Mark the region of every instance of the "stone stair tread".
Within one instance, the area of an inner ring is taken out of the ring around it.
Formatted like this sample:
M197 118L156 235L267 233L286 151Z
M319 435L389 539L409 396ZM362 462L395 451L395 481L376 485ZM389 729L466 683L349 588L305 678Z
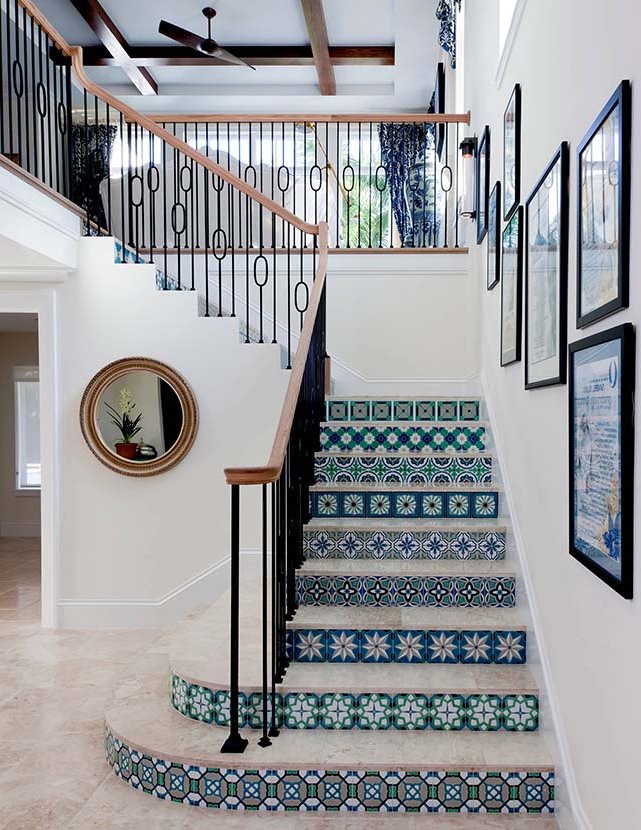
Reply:
M340 491L349 492L405 492L412 490L423 492L481 492L485 491L492 492L502 492L501 488L496 483L481 483L477 482L457 483L446 482L442 483L413 483L409 482L393 483L374 481L376 482L334 482L320 483L310 486L310 492Z
M514 569L504 560L428 560L424 559L404 560L387 560L379 559L357 560L335 559L309 559L297 572L303 576L318 575L330 575L391 576L397 575L412 576L488 576L493 575L514 576Z
M505 771L523 770L550 771L554 768L553 760L539 733L488 733L373 730L350 732L348 738L339 730L284 730L269 749L260 748L250 730L244 730L246 737L253 738L242 755L222 754L220 748L228 733L227 729L186 718L173 709L168 699L160 699L155 694L138 694L107 710L105 720L107 728L128 747L162 760L204 767L230 769L349 769L459 770L463 769Z
M293 621L288 624L288 628L379 629L426 630L497 630L506 631L527 630L523 612L518 608L479 608L381 607L347 607L301 606L297 611Z
M292 662L287 670L282 684L278 684L277 691L282 694L301 691L321 694L330 692L403 694L408 693L439 694L458 693L466 694L538 694L538 686L526 665L507 666L462 664L338 663ZM226 650L217 649L214 657L210 648L206 654L175 657L170 664L172 672L190 683L214 689L226 689L230 687ZM245 654L239 668L239 683L242 691L260 691L262 687L262 664L258 650L253 656Z

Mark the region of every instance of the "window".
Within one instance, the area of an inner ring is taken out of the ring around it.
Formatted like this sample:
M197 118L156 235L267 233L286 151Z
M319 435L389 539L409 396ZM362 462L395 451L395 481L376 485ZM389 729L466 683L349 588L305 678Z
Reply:
M16 471L16 490L21 491L39 491L41 486L39 399L39 376L37 367L15 367L14 373L15 431Z
M499 7L499 55L502 55L505 46L516 8L518 0L500 0Z

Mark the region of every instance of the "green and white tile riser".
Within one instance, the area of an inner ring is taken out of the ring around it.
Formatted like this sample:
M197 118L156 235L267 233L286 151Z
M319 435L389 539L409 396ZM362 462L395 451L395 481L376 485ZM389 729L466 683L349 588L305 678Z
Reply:
M277 693L275 713L282 731L268 750L255 745L263 724L258 641L241 620L241 645L252 657L240 677L241 727L251 742L243 756L220 755L229 720L226 629L228 610L225 597L195 627L194 638L182 636L170 669L169 707L146 699L107 714L106 755L116 775L140 791L182 804L248 812L431 813L437 829L440 814L504 814L507 828L521 816L530 818L527 827L548 827L546 816L554 813L554 764L539 733L540 695L527 667L528 637L508 543L509 523L505 518L483 403L477 398L406 398L329 397L315 467L317 485L311 488L311 519L302 532L305 563L296 576L299 608L286 633L290 665ZM258 618L256 603L248 600L245 613L253 626Z

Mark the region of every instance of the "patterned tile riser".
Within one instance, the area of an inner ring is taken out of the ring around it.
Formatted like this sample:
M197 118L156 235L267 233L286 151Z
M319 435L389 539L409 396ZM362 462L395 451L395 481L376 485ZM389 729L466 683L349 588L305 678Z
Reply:
M531 694L435 694L409 693L397 694L329 692L322 694L307 692L276 694L276 717L279 727L288 729L363 730L389 730L482 731L532 732L538 730L539 714L539 697ZM193 684L175 675L172 679L171 703L178 712L192 719L222 727L229 727L230 695L228 690L216 689ZM241 691L239 695L239 727L262 729L263 698L261 692L246 693ZM271 724L271 696L268 702L268 720Z
M527 637L525 630L462 630L440 629L427 630L407 629L351 629L292 628L286 631L286 647L288 658L296 662L371 663L491 664L508 665L517 665L526 663Z
M550 770L507 771L447 770L406 771L402 770L329 770L223 769L177 763L148 755L126 745L106 729L106 757L116 775L134 788L162 799L184 804L229 810L325 812L518 813L552 814L554 810L554 772Z
M414 400L391 400L335 399L326 401L326 417L328 421L478 421L480 417L480 400L448 400L436 399Z
M303 549L305 557L311 559L423 559L436 560L499 560L505 557L506 544L505 531L417 531L410 529L397 530L391 529L366 530L362 529L344 530L313 528L308 527L304 530Z
M373 451L390 452L408 451L435 452L450 450L461 452L485 451L485 426L436 425L432 426L405 425L399 426L339 424L329 423L321 427L320 445L323 452Z
M383 577L348 575L304 575L298 574L296 578L296 598L299 605L315 606L442 607L515 607L515 579L510 576L490 576L480 577L458 576L454 577L396 576Z
M315 483L375 483L427 485L432 484L488 484L492 482L492 457L467 456L423 457L398 454L394 456L371 456L355 455L346 457L334 455L315 456Z
M445 518L458 520L467 518L492 519L498 516L499 495L497 491L481 491L431 492L426 493L406 491L355 491L323 490L310 492L310 510L313 517L326 519L330 518L397 519L405 520L414 518L435 519Z

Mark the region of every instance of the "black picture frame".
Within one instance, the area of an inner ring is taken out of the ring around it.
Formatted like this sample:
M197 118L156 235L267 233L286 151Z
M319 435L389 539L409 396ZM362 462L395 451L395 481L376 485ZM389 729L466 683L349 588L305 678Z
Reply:
M503 199L504 221L509 220L520 202L521 196L521 85L516 84L512 92L504 113L503 122ZM509 129L512 124L514 129Z
M623 80L603 108L577 148L577 291L576 328L583 328L629 306L630 188L631 164L631 81ZM608 146L614 155L608 163L606 158L601 162L588 162L588 157L593 151L598 139L600 147ZM599 253L602 260L601 275L611 272L610 290L598 274L587 279L589 258L593 260L593 270L598 271ZM586 298L597 293L605 294L601 302L586 302ZM595 174L600 163L602 167L601 183L594 187ZM617 252L608 254L608 250L617 240ZM591 227L585 228L591 216ZM618 120L618 138L615 132ZM599 219L601 227L597 230Z
M500 348L500 366L505 367L521 360L522 320L522 292L523 260L522 256L523 218L523 209L520 205L503 230L501 260L501 325ZM506 334L508 323L508 303L510 312L509 323L510 328L514 333L513 338L514 342L506 348Z
M433 110L435 114L445 114L446 110L446 103L445 99L446 89L446 81L445 66L443 62L438 62L434 90L434 108ZM446 124L442 123L436 125L436 150L440 161L446 134Z
M488 291L492 290L500 281L501 253L502 240L501 227L501 184L498 180L490 193L488 207L488 232L487 253L486 286Z
M563 141L530 193L525 206L524 237L524 293L525 347L524 378L526 390L567 383L567 295L569 239L569 144ZM536 350L530 345L531 315L538 321L539 344ZM543 305L546 300L555 305L548 312L547 327ZM555 205L546 201L553 188ZM554 354L549 354L550 342L555 345ZM535 285L533 274L536 270L538 278ZM540 365L537 373L533 369L534 364ZM535 221L536 227L530 228Z
M478 145L476 164L476 191L475 195L476 211L477 237L477 245L482 242L487 232L487 220L489 197L490 151L490 127L486 125Z
M630 600L633 596L634 450L635 330L630 322L570 344L568 415L569 431L569 553L623 597ZM616 438L617 447L614 456L611 445L612 419L608 415L616 394L607 392L615 383L619 384L615 416L618 428ZM619 484L618 493L608 495L597 475L606 476L610 472L612 482ZM582 500L587 522L578 518ZM597 402L591 407L589 398L593 389ZM577 367L584 372L577 381ZM608 422L599 430L598 421ZM600 548L590 542L591 535ZM618 367L614 360L615 355L619 356ZM605 405L608 394L611 400Z

